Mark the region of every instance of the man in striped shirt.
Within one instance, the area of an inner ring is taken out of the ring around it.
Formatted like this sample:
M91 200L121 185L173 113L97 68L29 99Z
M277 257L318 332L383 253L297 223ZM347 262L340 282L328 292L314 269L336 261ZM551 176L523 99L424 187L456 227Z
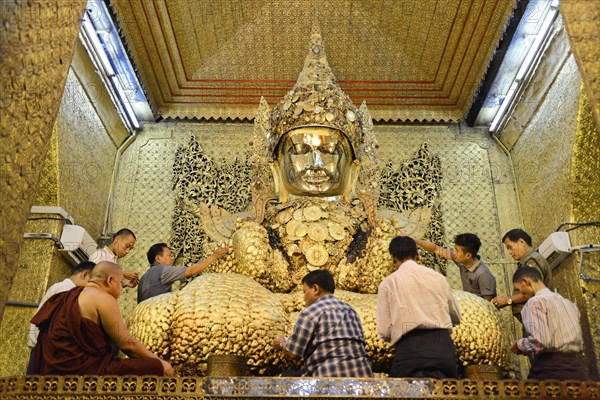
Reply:
M514 288L527 300L521 312L524 329L527 333L524 338L518 340L511 345L510 350L517 354L525 354L531 356L533 360L528 379L543 380L547 379L574 380L586 380L586 374L577 355L583 350L583 341L579 318L580 314L575 304L560 295L549 290L545 285L541 274L536 268L524 266L517 269L513 277Z
M288 338L280 337L273 339L273 345L280 347L288 357L293 359L304 358L305 376L318 377L372 377L371 367L366 355L364 334L359 316L350 305L334 297L333 293L335 289L334 280L329 270L313 270L302 279L306 307L300 314L296 323L293 334Z

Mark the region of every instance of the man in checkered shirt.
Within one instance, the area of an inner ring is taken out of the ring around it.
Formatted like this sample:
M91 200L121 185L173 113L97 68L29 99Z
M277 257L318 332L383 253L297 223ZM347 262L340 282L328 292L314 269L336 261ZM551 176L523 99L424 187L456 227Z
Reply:
M305 372L301 375L315 377L372 377L372 370L366 355L364 335L359 316L349 304L339 300L333 296L335 288L334 280L329 270L315 270L306 275L302 280L306 307L300 314L295 326L292 336L288 338L280 337L274 339L273 344L281 348L286 355L294 359L304 358Z

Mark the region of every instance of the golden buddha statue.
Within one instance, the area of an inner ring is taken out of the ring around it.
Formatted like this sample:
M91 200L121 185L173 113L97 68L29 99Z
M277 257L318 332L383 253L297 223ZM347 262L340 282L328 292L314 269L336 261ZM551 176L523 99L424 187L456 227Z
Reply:
M339 86L327 60L320 33L313 33L304 67L293 89L271 111L263 99L257 113L250 157L253 170L253 212L234 215L203 205L187 208L202 218L203 229L215 242L232 241L235 256L233 263L215 264L209 272L234 272L250 276L273 292L288 292L299 285L301 277L314 268L328 268L334 276L339 289L363 293L376 293L379 282L394 269L383 243L402 232L421 237L428 225L431 208L427 205L403 214L388 209L378 215L377 198L380 172L377 154L378 145L374 136L371 117L365 103L358 109Z
M154 351L169 361L182 373L202 373L208 355L229 353L249 357L249 368L252 373L267 374L282 370L289 363L270 345L274 334L290 334L297 314L303 307L300 280L309 271L318 268L329 268L336 281L336 296L352 304L360 315L365 332L367 350L375 371L385 371L392 355L390 347L378 338L375 323L376 294L379 283L395 269L388 252L389 240L401 233L423 238L431 213L431 201L405 212L377 209L381 171L371 116L365 104L357 108L339 86L327 60L320 33L312 33L303 70L293 88L271 111L263 98L257 111L253 137L248 154L251 170L252 210L236 213L230 213L213 205L195 204L184 195L181 202L188 212L201 219L204 232L215 243L230 242L233 252L210 267L180 291L159 296L140 303L130 318L131 331ZM463 362L505 362L506 345L499 338L499 318L496 310L483 299L461 292L457 299L479 313L476 326L467 324L463 334L457 329L457 351ZM478 347L460 343L469 340L479 328L488 330L487 339Z

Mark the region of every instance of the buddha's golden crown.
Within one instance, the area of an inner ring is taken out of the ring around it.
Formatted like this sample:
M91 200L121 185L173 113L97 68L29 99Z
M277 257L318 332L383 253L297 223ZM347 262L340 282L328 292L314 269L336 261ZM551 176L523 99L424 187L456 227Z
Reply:
M292 90L273 109L271 113L270 129L267 139L269 153L274 159L278 156L274 153L282 137L291 130L302 127L312 127L316 126L327 127L339 130L348 138L353 149L355 157L359 156L359 147L363 140L363 132L361 112L341 89L328 63L322 38L317 29L313 29L308 47L309 51L305 59L304 66Z

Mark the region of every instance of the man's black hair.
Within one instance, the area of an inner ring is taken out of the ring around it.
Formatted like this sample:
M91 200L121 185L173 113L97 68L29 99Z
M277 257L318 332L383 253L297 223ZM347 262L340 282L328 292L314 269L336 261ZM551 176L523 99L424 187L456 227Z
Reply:
M310 287L317 285L323 290L333 294L335 289L334 279L330 272L326 269L319 269L310 272L302 278L302 283Z
M462 233L455 236L454 241L455 244L463 247L465 253L470 253L473 257L477 256L479 250L481 246L481 242L477 235L470 233Z
M131 236L136 240L138 240L137 239L133 231L127 228L122 228L113 235L113 240L118 236L120 236L124 238Z
M147 253L147 258L150 265L154 265L156 257L162 255L165 248L169 248L167 244L165 243L156 243L150 247Z
M396 258L397 260L402 261L409 259L417 259L418 254L416 242L411 238L407 236L399 236L392 239L389 246L389 250L390 254Z
M525 277L529 278L536 282L543 282L543 278L540 272L536 268L525 266L519 267L513 275L513 283L521 281Z
M503 236L502 241L503 243L508 237L508 239L513 242L517 242L520 238L524 240L528 246L532 246L532 241L531 237L528 233L521 229L516 228L518 229L513 229L509 231Z
M91 261L83 261L75 266L73 270L71 275L73 276L85 271L91 271L95 266L97 264Z

